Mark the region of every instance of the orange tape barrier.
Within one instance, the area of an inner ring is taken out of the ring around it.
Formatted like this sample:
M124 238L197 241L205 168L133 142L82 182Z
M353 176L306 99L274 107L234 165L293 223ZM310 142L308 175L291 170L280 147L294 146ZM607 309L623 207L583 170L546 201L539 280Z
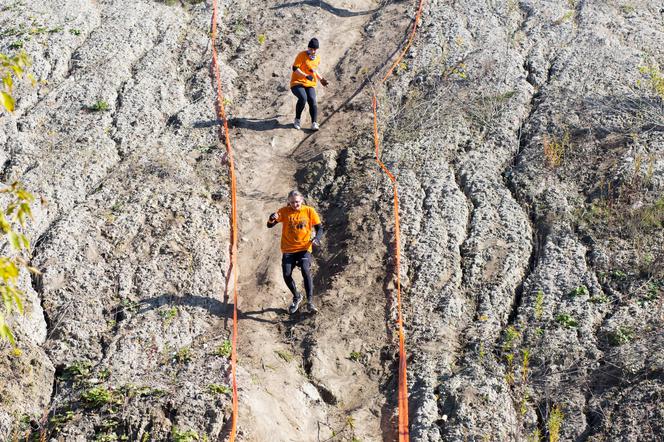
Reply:
M229 271L233 272L233 326L231 360L232 394L232 419L230 437L229 442L235 441L238 415L238 405L237 384L236 380L238 319L237 311L238 299L237 289L238 285L237 244L238 227L237 222L237 203L236 180L232 147L230 143L228 124L226 119L216 45L217 17L217 0L212 0L213 9L211 29L212 63L216 84L216 99L215 108L218 119L223 120L223 134L220 127L219 135L225 141L231 186L231 223L230 266Z
M394 175L380 159L380 147L377 112L378 102L375 90L372 97L372 107L374 120L373 129L376 162L388 176L392 184L393 190L393 196L395 227L395 266L397 285L397 321L399 332L399 360L398 383L398 424L399 442L409 442L407 367L401 303L400 258L400 233L399 210L398 183ZM401 61L411 46L414 39L421 16L423 5L423 0L419 0L419 4L412 30L405 46L377 86L382 86L392 74L395 68Z

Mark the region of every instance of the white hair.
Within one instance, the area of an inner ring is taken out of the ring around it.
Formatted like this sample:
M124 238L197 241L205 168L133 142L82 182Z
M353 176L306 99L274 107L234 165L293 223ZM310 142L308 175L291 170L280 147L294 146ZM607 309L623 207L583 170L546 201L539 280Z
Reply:
M300 192L297 190L294 190L290 191L287 198L289 202L292 199L290 198L300 197L304 202L304 197L301 192Z

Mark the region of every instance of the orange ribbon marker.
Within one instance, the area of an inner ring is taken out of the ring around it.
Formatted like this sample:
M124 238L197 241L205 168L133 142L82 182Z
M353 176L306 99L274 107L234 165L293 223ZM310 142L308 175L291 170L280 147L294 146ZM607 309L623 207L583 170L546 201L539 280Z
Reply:
M231 186L231 213L230 270L233 274L233 322L231 364L232 390L232 414L230 442L235 442L238 413L238 405L237 384L236 380L238 319L237 311L238 297L237 289L238 285L237 244L238 227L237 222L237 202L236 181L232 148L230 142L227 119L226 119L216 45L217 15L217 0L212 0L213 9L211 29L212 63L216 85L216 97L215 108L217 116L223 123L223 130L219 128L219 138L225 140Z
M373 128L376 161L384 172L388 175L393 187L393 196L395 227L395 265L397 288L397 322L399 334L399 358L398 381L398 424L399 442L409 442L408 402L407 369L405 342L401 302L400 257L400 234L399 211L398 183L394 175L380 159L380 144L378 130L378 121L377 114L378 100L374 90L372 100L372 105L374 121ZM411 46L414 39L421 16L423 5L423 0L419 0L419 4L412 30L406 44L398 57L393 63L378 85L382 86L391 75Z

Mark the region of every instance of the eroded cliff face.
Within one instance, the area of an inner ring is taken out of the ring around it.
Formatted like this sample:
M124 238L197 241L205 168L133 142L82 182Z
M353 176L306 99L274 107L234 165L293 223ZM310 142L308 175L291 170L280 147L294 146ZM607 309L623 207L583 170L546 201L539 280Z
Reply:
M664 9L655 2L521 1L451 2L427 1L414 45L385 87L378 90L383 161L397 174L400 195L403 296L409 364L411 438L418 441L542 440L558 432L561 440L653 441L664 433L662 306L664 233L664 98L655 91L658 63L663 63ZM230 371L226 344L230 331L228 291L229 190L224 150L219 144L210 67L210 2L63 1L9 1L0 8L0 52L8 53L20 46L32 57L37 86L18 85L16 113L0 115L4 183L19 180L49 203L34 209L32 262L44 275L22 283L30 309L12 323L19 336L20 357L3 348L1 363L0 439L23 435L31 418L54 440L170 440L223 440L228 430ZM415 14L416 2L339 1L256 4L237 0L221 2L219 50L239 179L240 244L239 425L241 440L394 440L396 410L392 195L388 182L373 160L371 82L385 71ZM323 216L328 238L317 256L316 283L320 315L286 314L290 295L281 281L277 233L265 230L265 218L298 186ZM291 60L313 35L321 40L322 71L332 84L319 90L321 132L297 131L291 127L294 102L288 88Z

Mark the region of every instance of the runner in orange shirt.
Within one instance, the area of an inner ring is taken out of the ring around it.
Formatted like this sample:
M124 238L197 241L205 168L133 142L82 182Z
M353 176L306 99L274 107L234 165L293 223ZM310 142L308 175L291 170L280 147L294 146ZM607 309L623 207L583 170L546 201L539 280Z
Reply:
M316 90L317 80L320 80L323 86L328 86L328 81L322 77L317 70L320 62L320 56L316 54L319 47L319 42L316 38L312 38L308 45L308 49L299 53L296 57L292 67L290 86L292 92L298 99L296 106L296 115L294 121L294 126L297 130L301 128L301 115L306 103L308 104L312 123L311 129L315 131L319 130L319 125L317 122L317 109Z
M293 300L288 309L291 314L296 312L303 298L302 294L298 292L292 276L294 267L300 267L303 278L309 312L314 313L319 312L313 302L313 282L311 274L312 250L312 245L318 247L323 234L323 230L320 218L314 208L303 204L304 200L302 194L296 190L292 190L288 196L288 204L269 216L266 227L271 228L281 222L282 226L281 246L283 278L293 296ZM315 229L315 236L312 234Z

